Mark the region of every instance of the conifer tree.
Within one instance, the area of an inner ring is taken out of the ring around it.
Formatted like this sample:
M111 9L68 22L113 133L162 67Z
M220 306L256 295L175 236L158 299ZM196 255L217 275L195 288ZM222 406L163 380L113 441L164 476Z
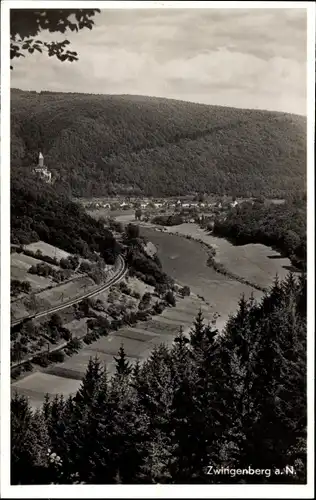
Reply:
M45 482L46 477L45 470L47 467L47 451L50 445L49 437L46 431L44 420L40 418L39 411L34 416L27 398L16 393L11 400L11 484L36 484L36 482Z
M203 314L201 308L197 314L197 315L193 324L193 327L190 333L190 340L192 347L196 348L200 346L203 340L204 336L204 328L205 330L204 319Z
M75 401L77 405L85 406L90 404L92 402L100 383L102 376L103 371L99 360L97 356L92 359L91 357L89 360L86 372L75 398Z
M118 377L125 376L129 376L132 372L132 368L131 363L127 361L123 343L122 343L118 352L118 356L114 358L116 365L116 374Z

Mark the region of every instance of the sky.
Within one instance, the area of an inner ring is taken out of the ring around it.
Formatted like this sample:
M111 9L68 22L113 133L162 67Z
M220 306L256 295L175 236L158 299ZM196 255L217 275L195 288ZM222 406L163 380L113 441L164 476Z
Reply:
M246 108L274 110L306 115L307 18L305 9L250 9L144 9L102 10L95 18L95 27L91 30L85 29L77 33L71 33L66 37L72 42L68 49L78 51L79 61L71 63L59 61L39 53L13 60L14 68L11 72L11 87L27 90L44 90L109 94L131 94L164 97L203 103ZM41 39L63 40L65 35L48 35L41 34Z

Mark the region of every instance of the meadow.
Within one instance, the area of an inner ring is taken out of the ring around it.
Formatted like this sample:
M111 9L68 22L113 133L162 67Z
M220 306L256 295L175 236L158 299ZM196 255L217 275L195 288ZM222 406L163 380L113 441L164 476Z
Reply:
M31 285L33 290L37 291L52 285L54 281L49 277L43 277L28 273L28 269L33 265L37 265L40 261L32 257L25 255L21 253L11 253L11 279L14 279L22 281L28 281Z
M166 232L173 234L177 234L199 240L210 246L213 246L216 250L215 261L222 264L228 271L263 287L269 287L277 274L280 279L284 279L292 267L289 259L281 256L280 253L262 244L249 244L237 246L222 238L214 236L208 233L196 224L192 223L186 223L181 225L166 228Z
M58 260L69 257L71 254L55 246L54 246L42 241L38 241L29 244L25 246L25 248L34 252L38 251L42 252L42 254Z
M103 337L89 345L82 348L78 353L67 359L62 363L50 366L43 370L37 371L13 383L11 387L12 392L17 391L28 396L33 407L38 407L43 400L46 392L50 394L62 393L66 396L76 391L80 383L80 379L84 376L90 357L98 356L100 360L106 363L109 372L113 373L115 366L113 358L122 344L130 362L134 362L138 359L143 360L147 358L155 345L162 343L171 345L179 330L180 323L184 326L184 332L188 330L200 308L206 310L205 303L193 295L178 300L176 308L167 308L162 314L144 322L140 322L134 327L123 327L116 332L110 333L107 337ZM180 321L174 317L173 321L167 318L174 313L179 317ZM84 329L84 319L78 327ZM184 321L180 316L186 310ZM72 325L68 323L67 327Z

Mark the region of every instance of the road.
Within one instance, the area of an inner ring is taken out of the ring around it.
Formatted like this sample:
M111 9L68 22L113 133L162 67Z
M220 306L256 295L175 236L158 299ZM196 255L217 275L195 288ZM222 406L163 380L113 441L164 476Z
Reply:
M125 275L127 271L126 264L122 256L119 256L117 260L118 265L117 266L116 274L109 279L108 281L97 288L81 296L63 303L41 312L23 317L11 323L11 328L28 319L35 319L40 318L53 313L57 312L70 306L80 302L86 298L90 298L101 293L111 286L121 281Z

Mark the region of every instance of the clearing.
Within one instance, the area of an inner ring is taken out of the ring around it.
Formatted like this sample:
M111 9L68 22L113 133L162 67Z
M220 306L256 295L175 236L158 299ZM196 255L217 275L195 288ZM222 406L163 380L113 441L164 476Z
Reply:
M38 241L25 246L25 248L34 252L38 250L42 252L42 254L58 260L69 257L71 254L57 247L51 245L42 241Z

